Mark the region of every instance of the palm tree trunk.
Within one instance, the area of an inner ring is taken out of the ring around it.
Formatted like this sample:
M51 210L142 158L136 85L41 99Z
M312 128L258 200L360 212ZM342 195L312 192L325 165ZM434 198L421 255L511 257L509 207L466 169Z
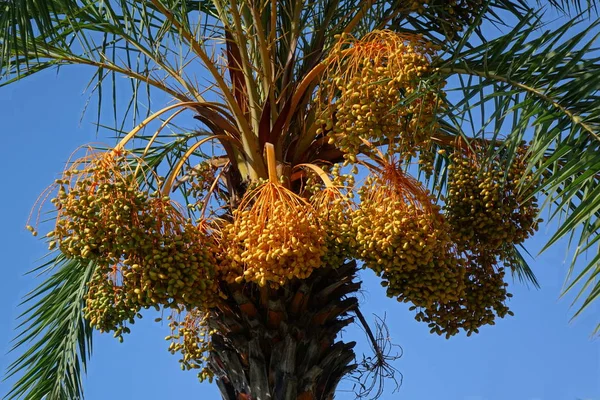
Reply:
M227 288L229 301L212 312L209 326L219 332L212 335L213 350L210 356L209 366L214 373L224 400L318 400L333 399L335 389L342 378L354 368L354 342L345 343L336 339L339 332L355 319L348 314L358 308L358 301L354 295L360 287L360 282L354 282L357 270L355 262L349 262L337 268L324 268L317 270L307 279L293 281L278 290L259 288L254 284L231 285Z

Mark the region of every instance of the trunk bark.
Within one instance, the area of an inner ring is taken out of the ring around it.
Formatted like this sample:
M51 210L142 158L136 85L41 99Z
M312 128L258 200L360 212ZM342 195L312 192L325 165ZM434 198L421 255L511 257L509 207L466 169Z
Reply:
M335 341L338 333L355 319L349 314L358 308L358 302L354 294L360 289L360 283L354 281L357 269L353 261L336 268L324 268L315 271L307 280L295 280L276 290L261 288L253 284L231 285L227 288L229 301L212 312L209 324L217 332L212 335L213 350L210 356L209 366L213 372L224 400L320 400L333 399L336 387L342 378L354 369L354 342Z

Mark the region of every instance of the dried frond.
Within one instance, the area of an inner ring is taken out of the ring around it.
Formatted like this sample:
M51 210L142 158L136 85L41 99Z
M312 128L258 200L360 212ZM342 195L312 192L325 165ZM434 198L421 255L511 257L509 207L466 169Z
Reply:
M373 400L378 399L384 394L384 388L386 381L392 381L394 384L394 392L399 391L404 376L391 364L402 357L402 349L399 345L392 343L389 330L385 322L385 316L382 318L376 316L376 330L374 335L367 322L359 311L357 314L369 340L374 354L370 356L363 355L351 377L354 382L354 391L357 398Z

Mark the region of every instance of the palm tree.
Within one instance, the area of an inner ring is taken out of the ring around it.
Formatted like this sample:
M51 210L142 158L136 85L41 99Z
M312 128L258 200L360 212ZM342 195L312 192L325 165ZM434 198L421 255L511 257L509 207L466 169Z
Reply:
M7 85L47 69L79 65L89 67L91 90L98 102L98 126L102 126L108 100L119 142L106 147L85 147L41 197L28 228L37 236L39 213L49 211L55 224L44 233L53 257L37 270L49 270L47 279L24 300L28 305L15 346L28 348L9 368L7 376L19 376L7 398L83 399L82 376L91 353L92 330L111 331L121 341L144 308L162 310L172 328L170 351L180 354L183 369L200 369L200 379L215 379L224 399L333 399L338 382L349 374L378 379L394 374L383 338L368 327L357 300L359 266L375 270L390 297L413 304L416 320L428 323L432 333L452 336L464 330L468 335L508 314L505 270L536 284L533 273L521 255L523 242L538 226L538 197L560 223L548 246L568 235L575 244L575 258L593 251L590 263L580 272L570 268L567 290L578 289L579 314L600 295L598 254L592 249L598 240L600 145L597 92L600 87L600 63L593 52L598 22L581 24L595 4L576 1L550 1L548 6L573 16L558 29L545 30L539 5L520 0L407 1L179 0L11 0L3 2L0 18L0 85ZM375 351L374 362L357 364L352 344L338 339L338 334L351 323L363 324ZM492 23L502 28L499 37L489 39L481 27ZM376 382L361 394L371 399L382 394Z

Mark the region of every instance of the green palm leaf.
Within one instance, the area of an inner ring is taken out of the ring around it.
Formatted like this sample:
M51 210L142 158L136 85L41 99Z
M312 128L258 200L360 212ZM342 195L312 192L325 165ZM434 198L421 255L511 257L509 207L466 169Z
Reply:
M20 316L22 321L18 328L20 332L14 340L13 350L26 345L28 349L16 359L8 368L6 379L16 374L21 374L11 390L7 395L7 399L25 398L42 399L82 399L82 374L86 369L86 363L91 353L92 339L92 330L87 321L83 318L84 296L87 290L87 284L95 268L94 263L84 264L76 260L59 255L35 270L52 274L39 286L26 296L22 304L28 307Z
M583 269L576 272L575 261L588 251L598 251L600 220L600 102L600 58L593 57L598 21L581 30L577 17L555 30L541 33L542 21L526 1L486 0L479 19L502 25L501 11L507 11L518 19L517 27L499 38L487 41L480 28L470 29L456 45L445 44L445 54L438 66L445 77L457 78L456 90L461 98L450 103L442 132L449 136L463 135L489 139L494 146L501 139L510 159L517 144L524 138L531 139L532 169L543 182L541 189L552 218L560 223L548 246L576 231L580 238L571 241L576 250L565 291L578 290L579 313L600 296L600 283L596 283L600 268L600 256L593 257ZM231 18L223 6L229 2L217 0L106 1L80 0L12 0L0 6L0 87L47 69L79 64L90 67L90 85L98 100L98 123L103 102L108 101L114 115L116 133L126 130L122 126L139 118L138 104L149 103L156 89L180 101L203 100L203 90L185 69L204 49L204 39L227 30L236 46L243 47L240 26L252 32L261 24L254 24L250 2L238 21ZM29 348L9 366L7 377L20 376L7 398L83 399L81 381L91 350L91 329L82 316L83 300L95 266L59 256L40 267L52 274L23 300L27 307L13 349ZM272 59L258 53L259 42L250 44L254 65L275 63L283 73L251 88L254 96L273 89L281 99L290 95L293 80L299 80L324 58L335 34L342 32L365 1L316 0L305 10L302 2L281 2L277 37L285 38ZM397 18L394 11L403 1L374 1L366 10L366 19L351 30L358 36L373 29L387 27L421 33L438 44L445 31L422 15ZM165 160L171 170L178 156L185 152L187 136L168 141L157 140L146 155L147 166L155 167ZM548 4L568 13L596 7L592 0L552 0ZM538 285L536 279L518 249L514 249L516 278ZM125 98L115 76L130 77L129 104L117 106L117 99ZM435 181L442 188L445 180L443 158L438 158ZM210 57L203 64L210 72Z
M564 12L568 13L572 11L580 12L586 9L597 11L597 2L593 0L550 0L548 3L554 7ZM537 2L540 4L543 4L542 0Z
M487 138L493 147L500 143L509 150L525 139L530 140L531 168L543 183L539 190L545 199L545 204L551 211L551 220L560 222L558 228L546 245L544 250L561 239L577 232L579 239L569 241L575 249L568 277L576 273L576 261L589 251L598 252L600 205L600 106L598 94L600 90L600 57L593 56L598 37L597 29L600 24L596 21L580 29L580 19L573 19L557 29L539 32L543 25L539 16L531 14L527 23L523 23L505 35L476 47L466 49L458 47L449 51L448 59L439 66L447 75L461 78L456 90L460 92L459 100L450 105L450 125L454 135L459 134L472 123L470 135L477 138ZM566 285L565 293L580 285L575 301L580 304L574 316L578 315L593 301L600 297L596 280L600 267L598 257L592 257L585 267Z

